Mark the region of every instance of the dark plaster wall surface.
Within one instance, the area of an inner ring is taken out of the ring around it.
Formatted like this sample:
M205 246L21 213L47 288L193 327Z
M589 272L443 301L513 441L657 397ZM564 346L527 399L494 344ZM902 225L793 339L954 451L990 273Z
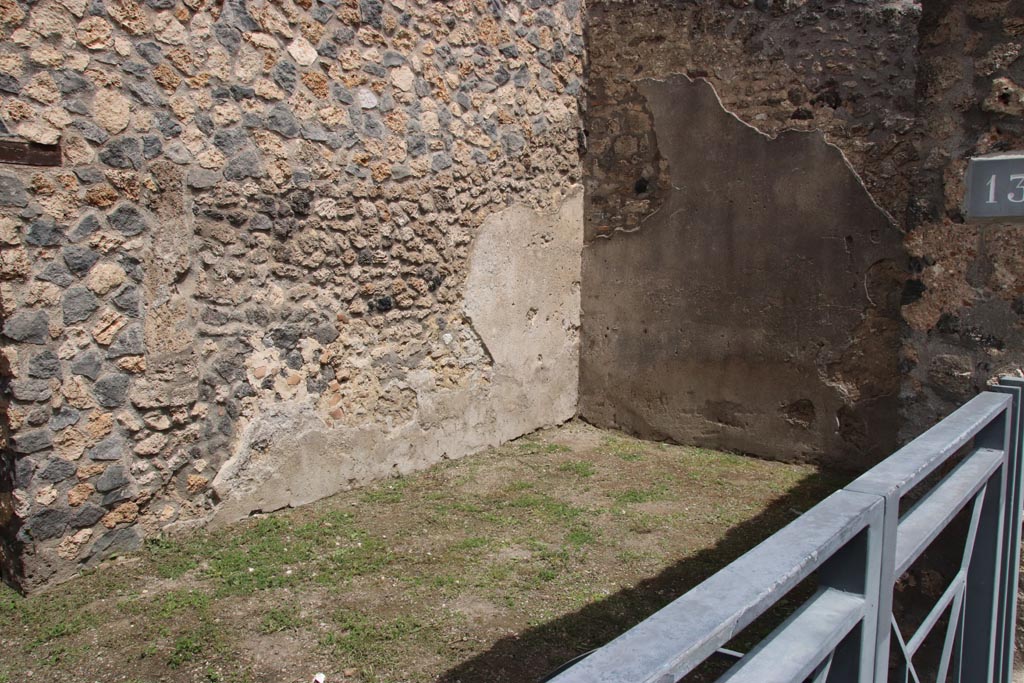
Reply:
M860 353L859 366L844 371L845 385L863 389L845 395L863 403L865 397L899 396L900 441L908 441L981 390L997 375L1024 373L1024 226L1018 223L968 222L961 212L964 173L970 156L1024 148L1024 0L776 0L772 2L701 0L591 0L587 12L588 72L585 224L588 238L637 229L672 196L669 162L660 146L665 130L655 131L639 82L684 74L713 83L727 111L772 136L787 130L815 131L840 149L875 201L889 213L902 235L906 256L895 257L892 289L885 295L884 315L869 311L861 329L884 329L885 352ZM898 361L893 365L888 341L899 327ZM890 316L892 296L898 296L899 314Z
M885 212L876 205L838 148L827 143L820 133L786 131L771 139L726 111L709 82L677 77L639 82L640 108L647 112L663 171L661 205L632 229L591 232L584 250L582 300L581 415L595 423L623 428L645 436L734 449L771 457L826 460L859 467L883 457L895 444L899 331L896 300L902 260L901 236Z

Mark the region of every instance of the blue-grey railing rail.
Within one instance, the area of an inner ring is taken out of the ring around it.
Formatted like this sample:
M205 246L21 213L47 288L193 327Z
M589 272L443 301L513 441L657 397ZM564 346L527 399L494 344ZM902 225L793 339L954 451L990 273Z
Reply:
M983 392L928 431L689 592L606 645L550 679L551 683L675 683L716 653L734 656L738 661L716 680L731 683L887 683L935 682L1011 683L1021 523L1021 447L1023 379L1006 378L990 391ZM893 612L895 583L958 516L967 520L960 565L937 601L910 634ZM725 649L726 644L812 573L816 575L816 591L772 632L743 655ZM928 636L941 627L945 630L924 671L915 660Z

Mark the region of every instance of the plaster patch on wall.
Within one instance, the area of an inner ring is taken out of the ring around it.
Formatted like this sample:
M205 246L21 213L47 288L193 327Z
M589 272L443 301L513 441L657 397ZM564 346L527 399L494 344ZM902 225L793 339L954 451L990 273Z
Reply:
M383 476L404 474L448 458L458 458L573 417L576 411L580 282L580 254L582 246L582 191L576 188L554 213L542 214L520 205L487 217L475 239L464 289L464 314L494 362L489 371L474 371L458 387L439 387L429 370L410 372L406 388L416 395L408 420L390 426L334 424L298 391L292 400L267 404L243 428L235 453L218 472L212 486L222 501L212 519L219 524L254 513L304 504Z

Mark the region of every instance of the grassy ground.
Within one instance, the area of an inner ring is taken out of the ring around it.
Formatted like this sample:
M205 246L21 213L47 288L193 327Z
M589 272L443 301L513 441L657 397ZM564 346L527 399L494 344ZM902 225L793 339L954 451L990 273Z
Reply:
M335 682L529 683L571 657L606 641L684 592L845 482L809 466L779 464L705 450L648 443L573 422L476 456L298 509L247 520L228 529L151 543L138 555L112 562L46 593L24 599L5 589L0 595L0 682L44 681L307 682L319 671Z

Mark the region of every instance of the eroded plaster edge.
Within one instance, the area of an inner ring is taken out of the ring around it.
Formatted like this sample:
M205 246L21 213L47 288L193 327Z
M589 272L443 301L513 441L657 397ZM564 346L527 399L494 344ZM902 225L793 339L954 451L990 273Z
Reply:
M232 454L212 483L222 501L204 522L215 526L255 513L299 505L387 476L395 470L402 475L446 459L463 457L543 428L563 423L577 414L581 267L583 239L583 188L577 184L568 187L562 202L551 210L539 210L524 204L514 204L486 218L473 240L463 290L462 314L492 362L488 378L477 373L468 385L454 388L433 388L427 376L417 388L417 408L409 419L385 431L381 425L333 428L316 413L315 405L294 401L265 404L243 427ZM546 316L544 329L525 317L506 327L501 306L510 297L522 312L534 310ZM276 430L267 421L289 425L275 444L255 452L252 441ZM319 480L308 493L303 492L302 478L313 475ZM305 450L322 450L322 458ZM494 274L505 280L495 284ZM520 281L521 289L509 286ZM536 360L543 355L547 365Z
M639 81L638 89L649 103L649 97L644 89L652 84L670 86L682 80L690 84L702 82L708 85L717 103L723 111L744 126L771 141L777 141L788 134L818 136L823 143L837 151L841 159L869 200L882 214L893 228L899 230L899 224L895 217L878 202L868 188L861 175L853 165L843 149L829 139L825 132L818 130L805 131L793 128L785 128L774 134L764 130L745 120L726 106L714 84L707 77L692 78L684 73L674 73L662 78L644 78ZM599 239L610 240L616 233L631 234L641 231L662 212L667 202L663 202L660 206L640 220L636 227L631 228L617 227L606 233L594 235L591 241ZM657 139L659 133L657 120L651 111L653 133ZM672 185L672 191L682 191L679 187Z

